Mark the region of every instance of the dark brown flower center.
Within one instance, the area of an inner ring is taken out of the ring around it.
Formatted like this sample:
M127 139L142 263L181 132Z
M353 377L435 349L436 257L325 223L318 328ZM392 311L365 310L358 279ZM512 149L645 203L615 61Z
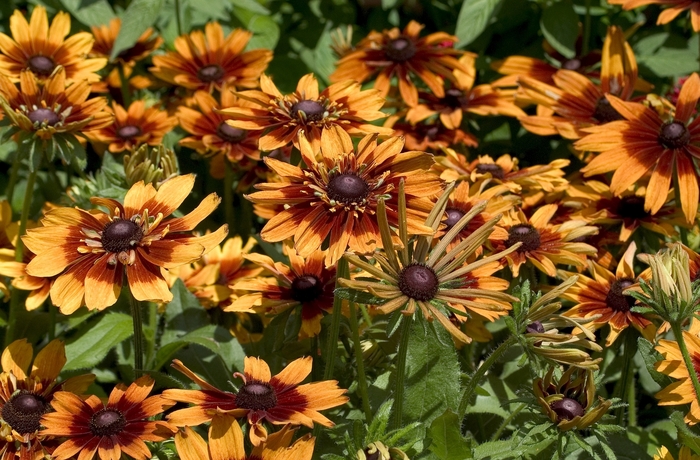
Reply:
M526 224L518 224L511 227L508 233L508 237L505 244L508 248L519 242L523 243L517 250L517 252L523 253L536 250L540 247L541 242L539 233L532 225Z
M606 123L619 120L623 120L624 118L611 104L605 96L603 96L598 100L592 117L600 123Z
M399 275L398 286L402 293L413 299L421 301L428 301L434 298L438 291L439 285L439 280L433 269L423 264L415 263L405 267Z
M51 75L56 66L54 62L51 58L41 55L37 55L30 58L27 63L28 68L34 73L40 76L45 77Z
M46 108L39 108L29 112L27 116L33 124L44 124L50 126L54 126L60 119L57 113L50 109Z
M122 127L117 130L117 135L122 139L127 140L132 139L140 135L142 131L140 127L132 125L128 125Z
M369 193L369 186L362 178L352 173L344 173L332 177L328 183L327 188L327 194L330 200L344 204L359 203Z
M554 411L558 418L558 421L571 420L577 416L584 416L584 410L581 404L576 400L569 398L564 398L550 404L550 408Z
M143 236L143 232L140 226L131 220L121 219L115 219L104 228L102 235L102 245L105 250L109 252L116 253L127 251L132 248L140 242Z
M644 198L639 196L628 196L620 199L616 211L617 214L624 219L632 219L636 220L643 219L649 216L649 213L644 208Z
M687 145L690 139L690 134L685 125L677 120L663 124L661 128L658 139L660 144L667 149L674 149L681 148Z
M208 83L217 81L221 79L225 74L224 70L220 65L216 64L212 64L204 67L198 70L197 75L200 80Z
M391 60L395 62L404 62L412 58L416 52L416 47L412 40L406 37L399 37L389 42L384 49L386 56Z
M446 219L443 221L446 225L448 230L458 223L461 218L465 215L465 212L459 209L450 207L445 210Z
M126 425L126 421L122 413L116 409L109 409L105 408L93 414L93 415L89 423L90 431L96 436L111 436L119 434L122 432Z
M306 302L310 302L318 298L323 292L323 287L319 279L313 275L302 275L293 280L291 288L291 295L294 300L304 303Z
M545 332L544 326L543 325L540 321L536 321L532 323L531 323L526 326L526 333L534 333L541 334Z
M611 285L605 300L607 306L613 310L619 312L627 312L634 306L635 302L634 296L624 295L623 291L634 284L634 280L627 278L620 278L613 282Z
M504 179L504 172L502 168L498 164L492 163L479 163L476 167L476 171L482 174L490 173L493 178L500 179Z
M240 129L229 125L225 122L222 121L217 128L217 135L222 139L227 142L232 143L239 143L245 139L247 134L247 130Z
M40 397L31 393L25 392L20 392L11 398L2 408L2 419L11 426L13 430L23 435L36 432L40 427L40 420L47 408L46 402Z
M570 59L566 61L562 64L562 68L568 70L575 70L573 71L580 69L582 64L580 60L575 58L574 59Z
M455 88L450 88L445 93L445 97L441 100L445 105L454 109L459 108L466 106L468 101L463 91Z
M292 105L291 114L300 120L305 122L322 120L326 114L326 109L323 105L316 101L308 100L303 100Z
M251 381L243 385L236 396L236 406L240 408L258 411L271 409L277 405L277 399L275 391L269 384L261 382Z

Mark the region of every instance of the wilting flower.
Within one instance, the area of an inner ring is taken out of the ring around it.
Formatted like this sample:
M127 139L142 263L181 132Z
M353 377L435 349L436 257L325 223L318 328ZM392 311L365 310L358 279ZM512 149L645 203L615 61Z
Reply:
M694 32L700 32L700 11L692 0L608 0L608 3L615 5L621 5L623 9L628 10L634 9L643 6L653 4L668 6L669 7L663 10L657 19L657 24L667 24L675 19L678 15L684 11L689 10L690 19Z
M141 35L133 46L120 52L115 58L115 62L125 66L132 67L136 62L145 58L162 44L163 40L155 35L154 29L149 27ZM91 29L94 36L94 41L90 55L109 58L111 55L114 43L121 29L121 18L112 18L108 25L92 26Z
M169 424L163 421L148 421L149 418L159 414L174 404L160 395L148 396L155 384L151 376L143 376L127 387L121 384L113 388L106 406L96 395L83 399L70 392L60 392L55 394L52 403L54 411L45 415L40 422L46 427L42 432L48 435L69 438L53 451L52 458L59 460L66 460L78 455L80 459L91 460L96 456L103 458L119 459L122 453L136 460L151 459L151 452L143 441L158 442L171 438L175 431Z
M266 362L258 358L246 357L244 373L235 373L234 376L243 379L243 384L236 393L219 390L199 377L187 368L178 360L174 360L173 367L194 381L203 390L191 390L169 389L164 391L164 396L175 401L196 404L192 407L172 412L167 419L176 426L195 426L211 420L220 414L229 414L237 418L246 418L250 426L249 435L251 442L256 446L268 438L267 430L262 423L302 425L312 428L314 422L330 427L335 424L318 411L342 405L348 401L348 397L343 396L346 390L338 388L337 381L325 381L299 385L312 371L312 357L300 358L293 361L282 371L273 377Z
M183 217L167 219L181 204L190 193L194 184L194 175L175 177L164 183L157 191L151 184L137 183L127 193L123 205L115 200L104 198L92 198L92 203L109 208L109 213L98 211L89 212L76 208L56 208L47 212L42 220L43 227L28 230L23 239L25 245L37 256L27 265L27 273L33 276L46 277L58 276L51 288L52 302L66 314L70 314L84 304L90 309L103 309L117 302L125 273L132 296L138 300L155 300L169 302L173 297L164 278L162 270L192 262L221 242L228 231L226 224L213 233L197 237L186 235L218 206L220 199L214 194L208 195L195 210Z
M221 25L215 21L205 25L205 31L196 30L187 35L182 35L174 40L175 51L153 58L154 67L149 70L157 77L172 84L184 87L191 90L203 90L210 91L215 88L220 90L226 85L239 88L253 88L258 86L258 80L272 58L272 51L265 49L244 51L253 33L240 29L235 29L225 38Z
M94 40L90 33L80 32L66 39L71 27L70 15L65 12L58 12L49 27L46 9L38 4L34 9L29 23L18 9L10 18L10 27L12 38L0 32L0 72L14 81L18 81L23 70L30 70L34 76L42 80L52 75L58 66L62 66L66 73L65 79L70 83L83 81L96 82L101 78L95 73L107 65L107 59L102 58L86 59Z

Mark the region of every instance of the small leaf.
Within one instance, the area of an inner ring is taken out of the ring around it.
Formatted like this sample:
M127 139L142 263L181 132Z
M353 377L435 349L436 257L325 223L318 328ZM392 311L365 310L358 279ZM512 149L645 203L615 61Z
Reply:
M652 379L658 384L663 387L668 386L671 382L669 377L659 372L655 368L655 363L664 359L654 348L653 344L642 337L639 337L637 343L638 349L641 356Z
M497 7L503 0L465 0L458 16L455 33L459 40L457 46L461 48L469 44L477 38L485 29L488 25Z
M130 48L137 42L139 37L151 26L155 23L163 5L163 0L133 0L126 9L121 18L122 24L118 35L114 43L110 59L114 60L121 52Z
M561 54L570 59L576 57L576 51L575 47L578 36L579 26L578 28L579 19L570 1L555 2L544 10L540 23L543 34L549 43Z
M107 0L94 0L90 1L82 0L61 0L62 4L68 12L80 22L87 26L96 26L109 23L111 19L115 17L115 14Z
M130 315L119 313L108 313L97 320L86 322L87 326L82 328L86 332L79 337L66 345L66 352L67 362L63 369L65 371L77 369L92 368L105 358L114 347L133 335L132 319Z
M685 423L683 413L675 411L670 417L670 418L676 426L678 433L678 441L683 445L687 446L696 454L700 455L700 436L692 432Z
M334 295L344 300L348 300L355 303L366 305L380 305L387 300L373 295L367 292L357 290L349 288L338 288L334 290Z
M428 433L432 441L429 447L430 451L440 460L460 460L472 458L469 444L460 431L461 423L457 414L450 410L447 410L439 417L435 419L431 425Z

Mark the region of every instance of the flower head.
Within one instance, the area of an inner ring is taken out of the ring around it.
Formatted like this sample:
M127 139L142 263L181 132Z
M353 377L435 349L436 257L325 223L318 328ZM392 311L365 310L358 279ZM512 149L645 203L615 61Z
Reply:
M148 28L142 34L133 46L120 52L115 59L115 62L121 65L132 67L136 62L145 58L154 50L161 46L163 39L155 35L153 28ZM91 29L94 36L94 41L90 55L106 58L110 57L116 39L121 29L121 18L112 18L108 25L92 26Z

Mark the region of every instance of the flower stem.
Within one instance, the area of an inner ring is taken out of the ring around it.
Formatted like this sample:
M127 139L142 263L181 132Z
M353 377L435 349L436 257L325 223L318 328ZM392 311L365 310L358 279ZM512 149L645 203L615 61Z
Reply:
M143 329L141 306L140 302L134 298L133 294L129 292L131 311L133 323L134 363L134 368L135 378L140 377L143 373L144 370Z
M395 386L393 412L393 429L397 429L401 427L405 382L406 360L410 335L410 329L412 322L412 317L403 317L401 320L401 326L399 330L400 340L398 351L396 358L396 364L395 377L392 382Z
M178 36L182 35L181 13L180 0L174 0L175 6L176 23Z
M683 357L684 362L687 369L696 395L696 399L700 402L700 381L693 365L693 363L682 333L683 332L680 321L675 321L670 324L679 347L680 351Z
M325 363L324 380L328 380L332 379L335 363L342 311L342 300L337 294L334 298L333 305L331 327L328 332L327 349L325 359ZM345 258L341 258L338 262L336 276L336 289L340 287L338 280L342 278L349 279L349 266L348 262Z
M618 382L619 396L622 401L626 401L629 396L629 389L630 385L634 385L634 365L633 358L636 351L636 335L633 329L629 328L625 331L625 339L623 351L624 357L621 380ZM624 406L617 409L616 420L618 426L623 426L625 410Z
M16 154L15 159L13 161L8 183L6 191L6 198L9 204L12 205L12 201L16 184L19 174L21 163L21 155Z
M527 403L522 403L517 407L513 411L502 423L498 429L491 438L491 441L497 441L510 423L521 411L527 407Z
M516 336L510 336L507 340L500 344L482 364L476 371L467 384L462 396L457 413L460 418L463 418L470 403L474 392L486 373L502 356L509 348L517 342Z
M369 403L368 388L363 359L362 346L360 338L357 311L354 302L349 302L349 306L350 326L352 331L352 335L354 347L354 351L357 368L358 378L358 390L362 402L362 406L365 416L365 423L370 424L372 420L372 413Z
M588 50L589 44L591 27L590 0L585 0L585 9L586 11L584 21L584 28L582 40L582 51L581 56L585 56L588 54Z
M225 171L224 180L223 203L226 223L228 223L230 229L235 229L237 228L234 216L233 190L234 174L233 167L230 161L226 158L224 158Z
M129 81L125 74L124 65L122 64L117 64L116 68L117 67L120 79L122 100L123 106L127 110L131 103L131 95Z

